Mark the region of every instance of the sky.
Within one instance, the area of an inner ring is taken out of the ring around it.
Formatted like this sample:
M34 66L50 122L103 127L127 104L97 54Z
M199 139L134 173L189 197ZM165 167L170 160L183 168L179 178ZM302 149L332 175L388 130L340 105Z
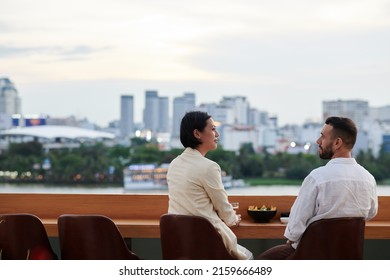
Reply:
M255 0L200 0L196 1L180 0L65 0L0 0L0 77L8 77L15 85L22 100L22 114L46 114L52 117L65 117L71 115L105 126L111 121L120 118L120 95L133 95L135 100L135 121L141 121L145 90L157 90L160 96L168 96L172 107L173 98L193 91L196 95L196 103L219 102L223 96L246 96L251 106L277 116L280 124L302 124L306 119L322 120L322 101L356 99L368 101L371 107L390 106L390 0L275 0L271 1Z

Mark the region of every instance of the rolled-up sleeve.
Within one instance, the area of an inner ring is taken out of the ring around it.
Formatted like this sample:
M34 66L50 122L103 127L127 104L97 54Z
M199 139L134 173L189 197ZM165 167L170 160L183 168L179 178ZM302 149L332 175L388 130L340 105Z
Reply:
M299 193L296 200L293 205L291 209L289 220L285 232L285 237L290 240L294 242L298 242L309 224L309 220L315 215L316 210L317 192L317 188L315 188L315 181L313 177L307 176L303 182Z

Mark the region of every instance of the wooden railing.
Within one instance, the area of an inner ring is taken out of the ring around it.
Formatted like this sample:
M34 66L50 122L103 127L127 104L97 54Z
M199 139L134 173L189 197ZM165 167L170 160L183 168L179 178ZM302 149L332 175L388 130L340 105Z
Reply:
M9 194L1 193L0 198L0 214L11 213L31 213L37 215L43 222L49 236L58 236L57 219L61 214L100 214L105 215L113 219L124 237L139 238L159 238L159 219L161 215L167 212L168 204L168 196L164 194L41 194L27 194L15 193ZM292 196L267 196L245 195L230 195L228 200L239 202L241 207L236 211L242 215L242 221L239 227L232 228L239 239L283 239L285 225L279 221L280 213L289 211L296 197ZM379 209L378 214L373 220L366 223L365 239L390 239L390 197L382 195L379 199ZM249 205L260 205L277 206L277 215L268 223L262 224L253 222L246 211Z

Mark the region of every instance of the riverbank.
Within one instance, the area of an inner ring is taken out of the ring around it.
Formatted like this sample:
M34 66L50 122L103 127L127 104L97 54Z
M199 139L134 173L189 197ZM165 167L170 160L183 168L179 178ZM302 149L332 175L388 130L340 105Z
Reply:
M276 185L291 186L299 186L302 182L302 180L283 179L281 178L250 178L244 180L246 185L251 186L272 186Z
M299 179L294 179L274 178L247 178L249 179L244 179L246 185L251 186L276 186L280 185L287 186L299 186L301 185L303 180ZM379 186L389 186L390 184L390 180L385 180L383 181L378 181L377 184Z
M62 183L52 183L20 181L4 181L0 182L0 186L4 185L11 186L25 186L29 187L32 186L44 186L51 187L49 186L64 187L69 187L76 188L80 187L101 188L106 188L117 187L121 189L123 182L101 183L96 182L92 183L68 183L70 184ZM247 187L268 186L300 186L303 180L299 179L270 178L246 178L242 179ZM390 179L386 180L377 182L378 186L390 186Z
M103 194L114 194L125 193L123 186L111 186L107 185L103 186L89 185L46 185L40 184L30 185L0 184L0 193L78 193L80 194L85 193L92 194L90 193ZM258 186L236 187L230 188L226 190L229 195L297 195L301 185L260 185ZM126 194L143 194L148 193L152 194L167 193L167 190L134 190L130 192L126 192ZM390 185L382 186L378 186L378 195L390 196Z

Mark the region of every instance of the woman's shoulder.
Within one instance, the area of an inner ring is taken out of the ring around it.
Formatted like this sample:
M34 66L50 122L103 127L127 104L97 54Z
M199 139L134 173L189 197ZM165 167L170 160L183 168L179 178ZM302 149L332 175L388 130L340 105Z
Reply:
M209 166L218 166L219 168L219 164L216 162L206 157L203 157L203 164L207 164Z
M220 165L216 162L200 154L200 152L195 149L188 148L180 155L186 157L190 157L197 160L195 161L200 163L200 164L208 166L208 167L213 166L218 166Z
M209 159L205 158L201 168L202 168L204 174L207 174L208 177L211 174L219 174L221 173L221 169L219 164L216 162Z

